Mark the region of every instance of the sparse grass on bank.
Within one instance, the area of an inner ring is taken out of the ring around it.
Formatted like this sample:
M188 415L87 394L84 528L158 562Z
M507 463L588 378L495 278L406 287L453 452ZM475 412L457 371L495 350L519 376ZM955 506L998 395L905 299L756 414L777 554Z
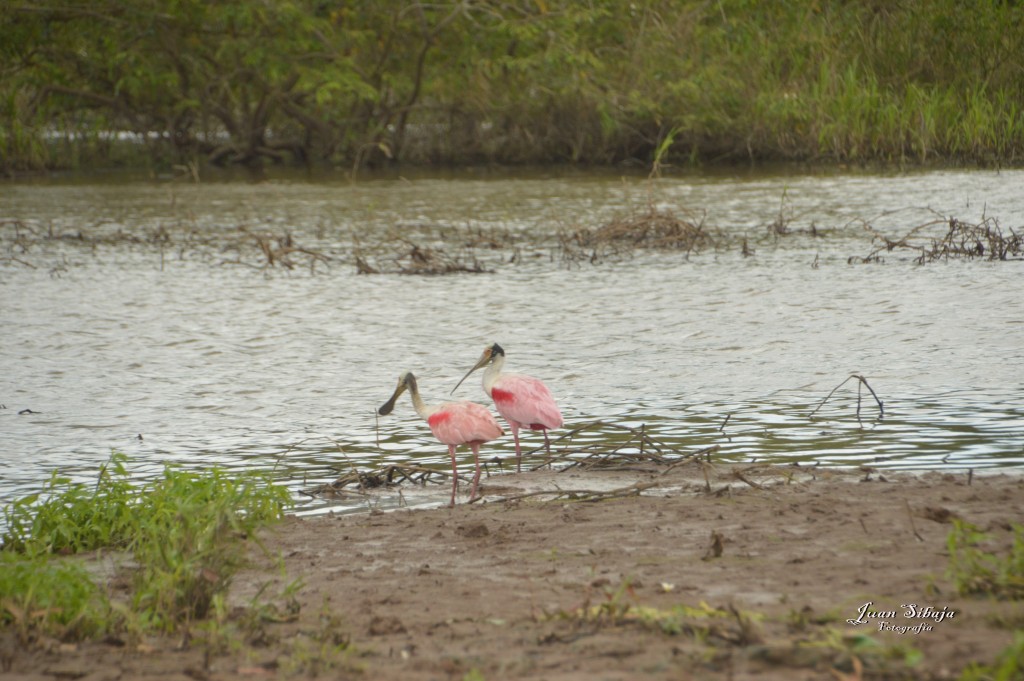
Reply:
M986 543L991 541L991 535L964 521L954 519L947 543L950 560L948 575L962 595L977 594L1012 600L1024 600L1024 525L1014 525L1012 543L1006 551L986 551Z

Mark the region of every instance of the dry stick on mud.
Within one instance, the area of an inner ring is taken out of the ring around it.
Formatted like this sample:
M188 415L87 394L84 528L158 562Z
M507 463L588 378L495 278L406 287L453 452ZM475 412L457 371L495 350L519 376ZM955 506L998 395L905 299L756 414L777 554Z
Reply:
M908 501L904 499L905 504L912 531L916 539L921 542L925 541L918 531L915 524L912 510Z
M859 374L852 374L834 388L817 406L807 417L811 419L814 415L836 391L851 379L856 379L859 381L858 388L858 394L856 414L856 418L860 423L861 397L861 384L870 391L878 406L880 419L884 417L884 407L882 402L863 376Z
M650 481L649 483L635 483L626 487L606 491L584 490L555 490L537 491L499 498L499 501L508 502L521 500L526 498L542 496L553 496L552 500L567 499L575 501L590 502L633 496L639 496L641 492L657 485ZM479 498L469 503L481 500Z
M761 468L759 467L752 467L742 471L737 469L732 472L733 477L738 479L753 488L760 490L764 489L764 485L749 479L744 474L744 472L756 468Z
M442 484L453 474L447 471L411 465L391 465L365 472L361 472L355 469L342 475L332 482L323 484L312 489L300 491L311 497L330 495L340 492L362 494L353 490L344 489L352 484L358 488L369 489L384 487L395 487L406 481L416 484L424 484L435 481L430 479L435 476L443 479L437 484ZM469 480L460 474L457 478L467 484Z
M692 452L684 453L651 437L648 433L645 424L637 428L597 421L579 426L551 441L553 452L531 470L537 470L559 464L568 464L559 468L558 473L577 467L607 471L641 470L650 471L649 465L665 466L662 475L683 464L694 462L707 466L702 459L710 460L710 455L720 449L717 444ZM346 487L352 486L357 489L369 489L383 487L395 487L403 483L422 484L435 481L430 478L448 479L452 474L442 470L406 464L385 466L363 473L353 465L333 481L301 492L311 497L336 495L343 492L354 493ZM596 430L601 436L610 432L626 435L625 439L604 439L577 447L572 446L573 437L587 430ZM589 495L598 500L620 492L637 493L634 486L610 492L595 492L587 490L568 491L563 494ZM375 420L377 446L380 447L379 422ZM543 492L535 494L553 494L557 496L562 492ZM541 450L539 446L526 454L533 454ZM496 457L492 461L501 465L501 460ZM341 446L335 442L339 451L344 456ZM560 442L562 451L554 451ZM630 446L638 451L625 451Z

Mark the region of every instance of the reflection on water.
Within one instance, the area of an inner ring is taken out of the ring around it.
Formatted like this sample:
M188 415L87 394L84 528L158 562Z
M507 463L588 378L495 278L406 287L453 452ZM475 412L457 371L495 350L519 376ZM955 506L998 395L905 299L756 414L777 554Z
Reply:
M147 235L160 228L189 230L194 239L247 225L291 233L297 242L334 258L314 271L227 266L236 254L163 249L123 240L83 246L70 237L19 251L6 231L0 263L0 435L0 501L33 491L56 467L89 480L113 448L128 453L140 476L156 474L167 461L193 466L271 467L296 491L332 479L339 470L410 461L446 467L447 455L405 401L388 418L374 416L403 370L415 370L426 401L443 401L486 344L498 341L508 350L508 369L542 376L556 394L569 426L601 419L625 425L645 424L651 435L689 452L715 443L723 459L919 468L1020 466L1024 461L1024 304L1019 293L1024 263L952 262L919 267L896 251L881 265L849 265L846 258L872 250L856 219L872 219L885 232L900 235L939 211L971 220L989 214L1016 230L1024 220L1023 174L985 172L882 176L701 177L661 181L656 200L706 211L709 226L748 237L754 256L727 248L688 257L648 253L613 262L567 266L555 256L552 237L563 226L594 225L648 198L646 187L611 177L389 181L348 184L299 181L173 186L147 183L0 186L1 220L19 219L58 233L85 231ZM425 277L357 275L349 256L354 239L422 230L500 227L540 246L513 264L501 248L487 255L493 274ZM867 394L857 421L855 384L843 386L812 419L807 415L851 372L861 372L886 403L883 420ZM815 225L825 236L768 234L782 200L795 229ZM486 402L478 382L465 383L454 397ZM485 455L512 456L510 437L485 447ZM308 510L324 505L299 498Z

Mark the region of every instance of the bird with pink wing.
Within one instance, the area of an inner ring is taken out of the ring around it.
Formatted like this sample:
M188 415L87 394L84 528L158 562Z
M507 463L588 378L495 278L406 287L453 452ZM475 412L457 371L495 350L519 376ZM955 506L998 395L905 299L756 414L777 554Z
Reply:
M458 473L456 461L456 448L467 443L473 452L475 463L475 473L470 494L470 501L475 501L481 473L479 450L482 444L501 436L504 432L489 409L483 405L468 401L448 402L437 405L427 405L420 395L416 378L411 372L405 372L399 377L398 384L391 398L379 408L378 413L383 416L391 413L399 396L408 389L416 413L427 422L433 435L442 443L447 445L453 469L450 507L454 507L458 481Z
M522 455L519 434L519 429L540 430L544 433L546 451L550 451L550 443L547 431L561 427L563 420L560 410L546 385L538 379L525 375L502 372L505 359L505 350L496 343L486 348L477 362L458 383L452 393L476 370L486 366L482 380L484 392L492 399L499 414L508 422L513 434L517 461L517 471L521 470Z

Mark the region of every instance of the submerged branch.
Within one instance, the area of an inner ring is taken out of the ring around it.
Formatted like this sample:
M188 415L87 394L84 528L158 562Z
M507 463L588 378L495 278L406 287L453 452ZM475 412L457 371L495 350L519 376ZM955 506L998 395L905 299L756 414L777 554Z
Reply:
M644 424L637 428L597 421L578 426L551 441L551 452L544 455L530 470L551 468L560 473L572 469L607 471L635 470L645 472L659 471L663 474L683 464L700 461L719 449L717 445L686 453L650 436ZM347 470L334 481L303 491L308 496L331 497L350 492L393 487L406 483L421 484L446 482L451 480L452 471L407 464L403 465L390 465L364 472L354 468ZM577 490L566 494L601 496L609 493ZM524 457L540 454L544 451L543 446L524 452ZM501 460L496 458L482 463L496 462L501 466ZM638 487L645 490L656 483Z
M994 261L1024 258L1024 234L1019 234L1011 228L1006 235L995 218L987 217L978 223L970 223L951 216L940 216L913 228L901 238L893 239L880 232L867 222L863 227L872 237L872 243L878 245L867 255L862 257L850 256L848 263L880 262L880 253L894 251L898 249L916 252L915 264L924 264L939 260L979 258ZM945 233L936 234L935 229L945 227Z
M879 409L879 419L884 418L884 408L883 403L862 375L858 374L851 374L832 390L815 408L807 417L812 418L836 391L852 379L858 379L858 395L856 413L856 417L860 422L861 400L861 386L866 387L874 398Z

